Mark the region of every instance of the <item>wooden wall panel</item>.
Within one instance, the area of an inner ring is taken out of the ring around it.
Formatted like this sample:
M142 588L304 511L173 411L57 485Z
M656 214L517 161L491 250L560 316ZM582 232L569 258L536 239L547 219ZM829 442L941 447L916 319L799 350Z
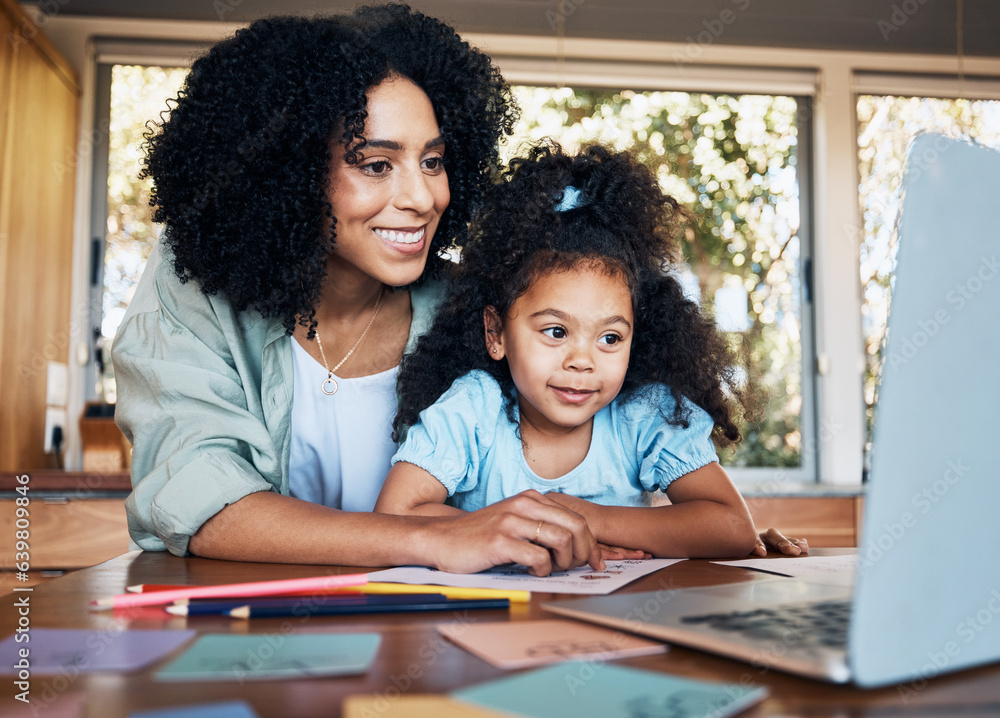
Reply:
M861 502L860 497L853 496L799 497L750 497L745 499L758 531L773 527L791 537L806 538L812 547L857 547Z
M7 139L9 132L9 113L14 55L12 43L8 39L14 31L15 26L12 17L5 10L4 6L0 4L0 282L6 282L8 248L10 243L8 221L9 194L11 167L9 159L11 144ZM8 350L6 338L7 294L5 288L0 287L0 406L6 403L6 393L4 387L7 379L4 367L6 354ZM0 464L4 464L6 442L4 438L8 433L8 414L0 409Z
M0 281L3 287L0 332L0 471L24 471L47 466L43 449L47 360L69 362L73 241L74 188L79 88L75 76L41 32L12 0L1 0L0 16L5 27L0 73L5 86L0 136L0 236L4 245L0 253Z
M73 569L90 566L129 551L129 537L123 499L87 499L52 502L36 496L30 503L30 565L32 570ZM3 536L15 536L15 503L13 499L2 499L0 503L0 530ZM0 551L0 568L9 572L15 568L14 540L9 540Z

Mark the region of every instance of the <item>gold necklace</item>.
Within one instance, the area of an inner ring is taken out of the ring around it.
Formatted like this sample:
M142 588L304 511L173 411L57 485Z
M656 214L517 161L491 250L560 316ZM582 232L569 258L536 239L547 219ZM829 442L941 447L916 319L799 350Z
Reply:
M340 368L355 351L367 334L377 316L384 293L385 286L383 284L378 295L373 313L366 327L361 335L354 345L338 364L331 369L326 358L319 332L317 327L316 332L316 336L323 363L328 372L328 377L321 384L321 389L325 395L333 395L337 392L339 387L338 383L334 378L334 372ZM332 389L328 389L328 385L332 385Z

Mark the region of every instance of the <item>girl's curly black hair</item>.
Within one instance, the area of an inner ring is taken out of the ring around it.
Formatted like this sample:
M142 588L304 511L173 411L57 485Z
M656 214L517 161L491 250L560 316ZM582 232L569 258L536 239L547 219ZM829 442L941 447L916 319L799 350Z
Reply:
M358 8L352 15L320 18L276 17L257 21L218 44L195 62L165 121L145 134L143 176L153 178L154 221L165 223L163 239L172 251L177 276L198 281L204 293L224 293L239 312L252 307L266 317L278 317L290 334L298 322L315 330L314 308L325 272L326 256L335 241L335 223L327 196L332 141L340 140L349 148L348 161L356 162L363 139L367 90L393 75L410 79L428 95L447 146L446 163L452 200L435 233L427 266L419 281L438 276L446 261L439 253L465 240L470 216L499 165L497 144L512 128L518 114L508 86L487 56L471 48L448 25L399 4Z
M671 197L664 195L651 171L628 155L592 145L576 156L568 156L555 143L534 147L526 158L512 161L505 180L488 192L482 210L476 218L446 298L430 331L420 339L414 352L403 358L399 376L400 407L394 422L394 439L416 422L419 412L437 400L459 376L478 368L496 378L508 398L515 394L507 362L490 359L484 339L484 310L492 305L502 319L538 274L570 268L581 262L598 262L624 276L632 295L635 321L629 366L620 396L626 399L651 382L668 385L678 405L668 422L686 427L688 419L679 400L683 396L705 409L714 420L713 439L722 446L740 440L737 424L739 408L750 404L736 378L736 366L721 335L696 304L686 298L671 266L679 255L679 238L690 214ZM569 184L582 192L575 210L555 210ZM514 404L507 400L508 417L514 422Z

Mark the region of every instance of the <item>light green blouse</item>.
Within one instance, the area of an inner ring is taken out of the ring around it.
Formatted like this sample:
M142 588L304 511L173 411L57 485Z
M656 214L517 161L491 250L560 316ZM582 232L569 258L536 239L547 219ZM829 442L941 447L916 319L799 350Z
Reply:
M133 490L125 503L131 539L141 548L186 555L189 539L217 511L251 493L273 490L287 495L293 378L291 347L280 321L264 319L255 311L236 312L223 295L205 295L195 281L181 282L175 274L171 257L155 247L116 337L112 352L118 395L115 420L133 446L131 473ZM412 351L418 337L429 329L444 290L440 283L410 291L413 314L406 352Z

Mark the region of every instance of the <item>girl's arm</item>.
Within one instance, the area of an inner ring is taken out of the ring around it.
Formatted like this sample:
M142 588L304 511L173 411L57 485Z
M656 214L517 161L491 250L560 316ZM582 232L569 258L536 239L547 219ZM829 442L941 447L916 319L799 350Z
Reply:
M374 510L379 513L399 515L444 516L453 516L467 513L460 509L445 504L448 494L444 485L425 469L405 461L397 461L390 470L375 506Z
M547 495L584 517L599 542L616 546L625 546L647 551L657 557L716 558L745 557L755 549L757 537L753 522L745 503L726 473L718 463L712 462L673 481L666 490L672 505L652 507L623 507L598 505L580 498L562 494Z

